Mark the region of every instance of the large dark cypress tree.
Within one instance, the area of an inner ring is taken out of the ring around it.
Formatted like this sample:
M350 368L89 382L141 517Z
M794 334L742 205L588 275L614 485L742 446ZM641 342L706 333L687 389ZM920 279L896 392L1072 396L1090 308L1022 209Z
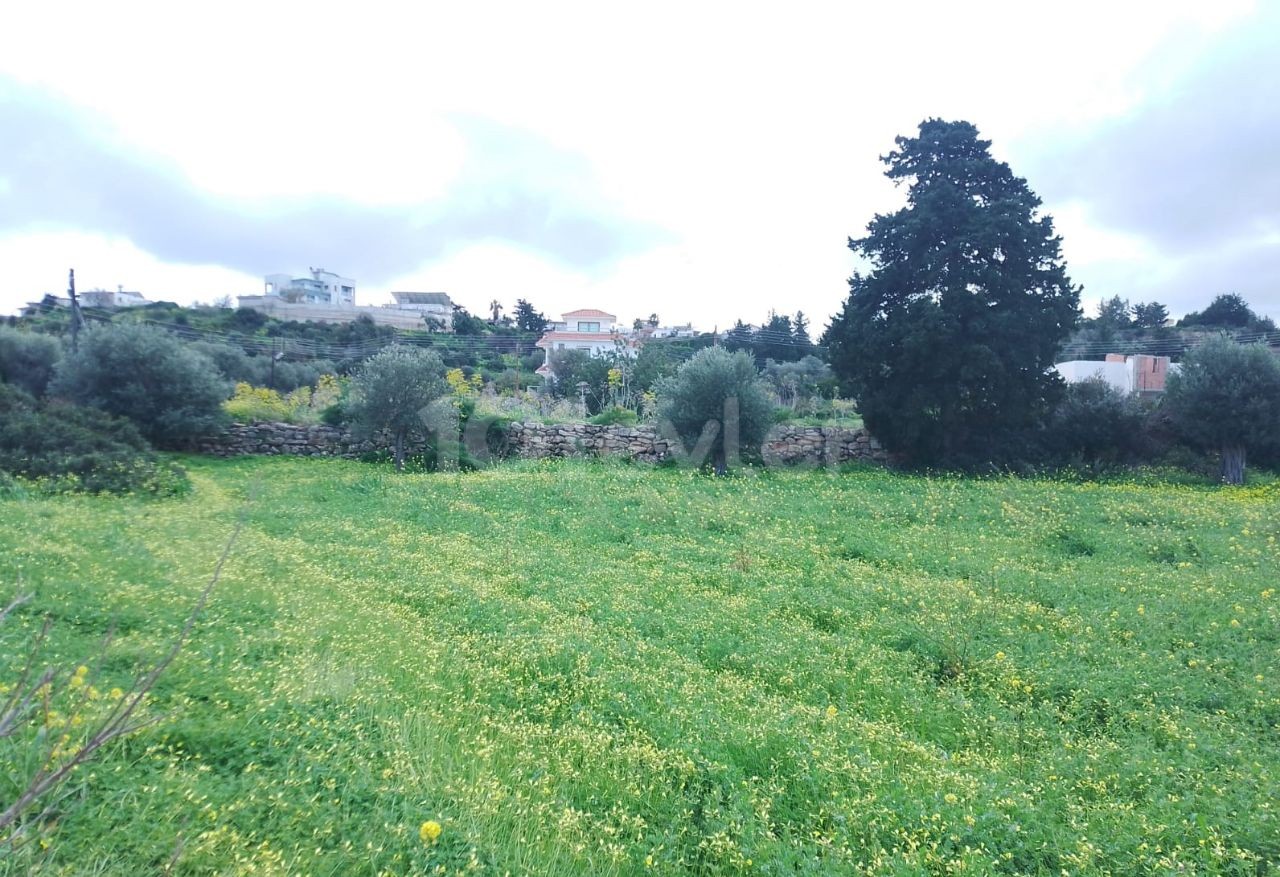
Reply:
M849 247L869 261L869 271L850 277L850 296L823 336L836 374L856 399L868 428L887 446L916 464L973 466L1007 459L1061 393L1061 380L1049 370L1055 353L1078 319L1079 290L1067 278L1050 216L1037 216L1040 200L1003 162L996 161L972 124L931 119L922 123L917 138L897 137L897 149L882 157L888 178L909 183L907 207L872 219L866 237L849 240Z

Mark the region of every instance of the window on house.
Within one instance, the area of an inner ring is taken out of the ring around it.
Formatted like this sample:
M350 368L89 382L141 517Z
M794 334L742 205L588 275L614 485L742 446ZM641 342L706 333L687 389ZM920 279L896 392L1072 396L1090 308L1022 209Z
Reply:
M600 332L600 322L577 322L577 331L582 332Z

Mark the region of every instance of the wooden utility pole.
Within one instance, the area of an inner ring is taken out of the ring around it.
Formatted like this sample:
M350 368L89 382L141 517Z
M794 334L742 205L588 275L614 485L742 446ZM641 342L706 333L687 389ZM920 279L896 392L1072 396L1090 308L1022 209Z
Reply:
M84 318L79 303L75 288L75 282L74 269L69 269L69 281L68 292L71 310L71 346L74 353L78 348L78 334L84 327Z

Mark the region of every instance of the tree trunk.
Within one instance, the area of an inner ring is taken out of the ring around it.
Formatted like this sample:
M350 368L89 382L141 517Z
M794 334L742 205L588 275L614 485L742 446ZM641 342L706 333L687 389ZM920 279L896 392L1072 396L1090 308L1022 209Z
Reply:
M398 429L395 434L394 445L394 460L396 471L403 471L404 465L404 431Z
M1246 460L1246 448L1242 445L1227 445L1222 448L1221 456L1222 460L1221 477L1225 484L1240 485L1244 483Z

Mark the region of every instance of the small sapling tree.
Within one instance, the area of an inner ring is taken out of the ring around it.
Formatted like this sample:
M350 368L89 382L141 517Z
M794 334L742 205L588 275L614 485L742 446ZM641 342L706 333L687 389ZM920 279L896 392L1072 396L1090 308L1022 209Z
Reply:
M355 372L351 387L352 399L348 406L348 416L359 432L370 435L382 430L388 431L392 440L395 465L398 471L403 471L406 442L411 435L420 434L427 429L424 413L432 403L444 396L448 390L443 362L435 352L394 344L365 361Z
M702 350L682 365L673 376L659 381L657 387L659 420L665 427L669 427L686 447L694 449L695 462L701 462L710 454L716 474L724 474L743 448L758 448L771 422L773 406L751 356L744 351L730 352L720 346Z

